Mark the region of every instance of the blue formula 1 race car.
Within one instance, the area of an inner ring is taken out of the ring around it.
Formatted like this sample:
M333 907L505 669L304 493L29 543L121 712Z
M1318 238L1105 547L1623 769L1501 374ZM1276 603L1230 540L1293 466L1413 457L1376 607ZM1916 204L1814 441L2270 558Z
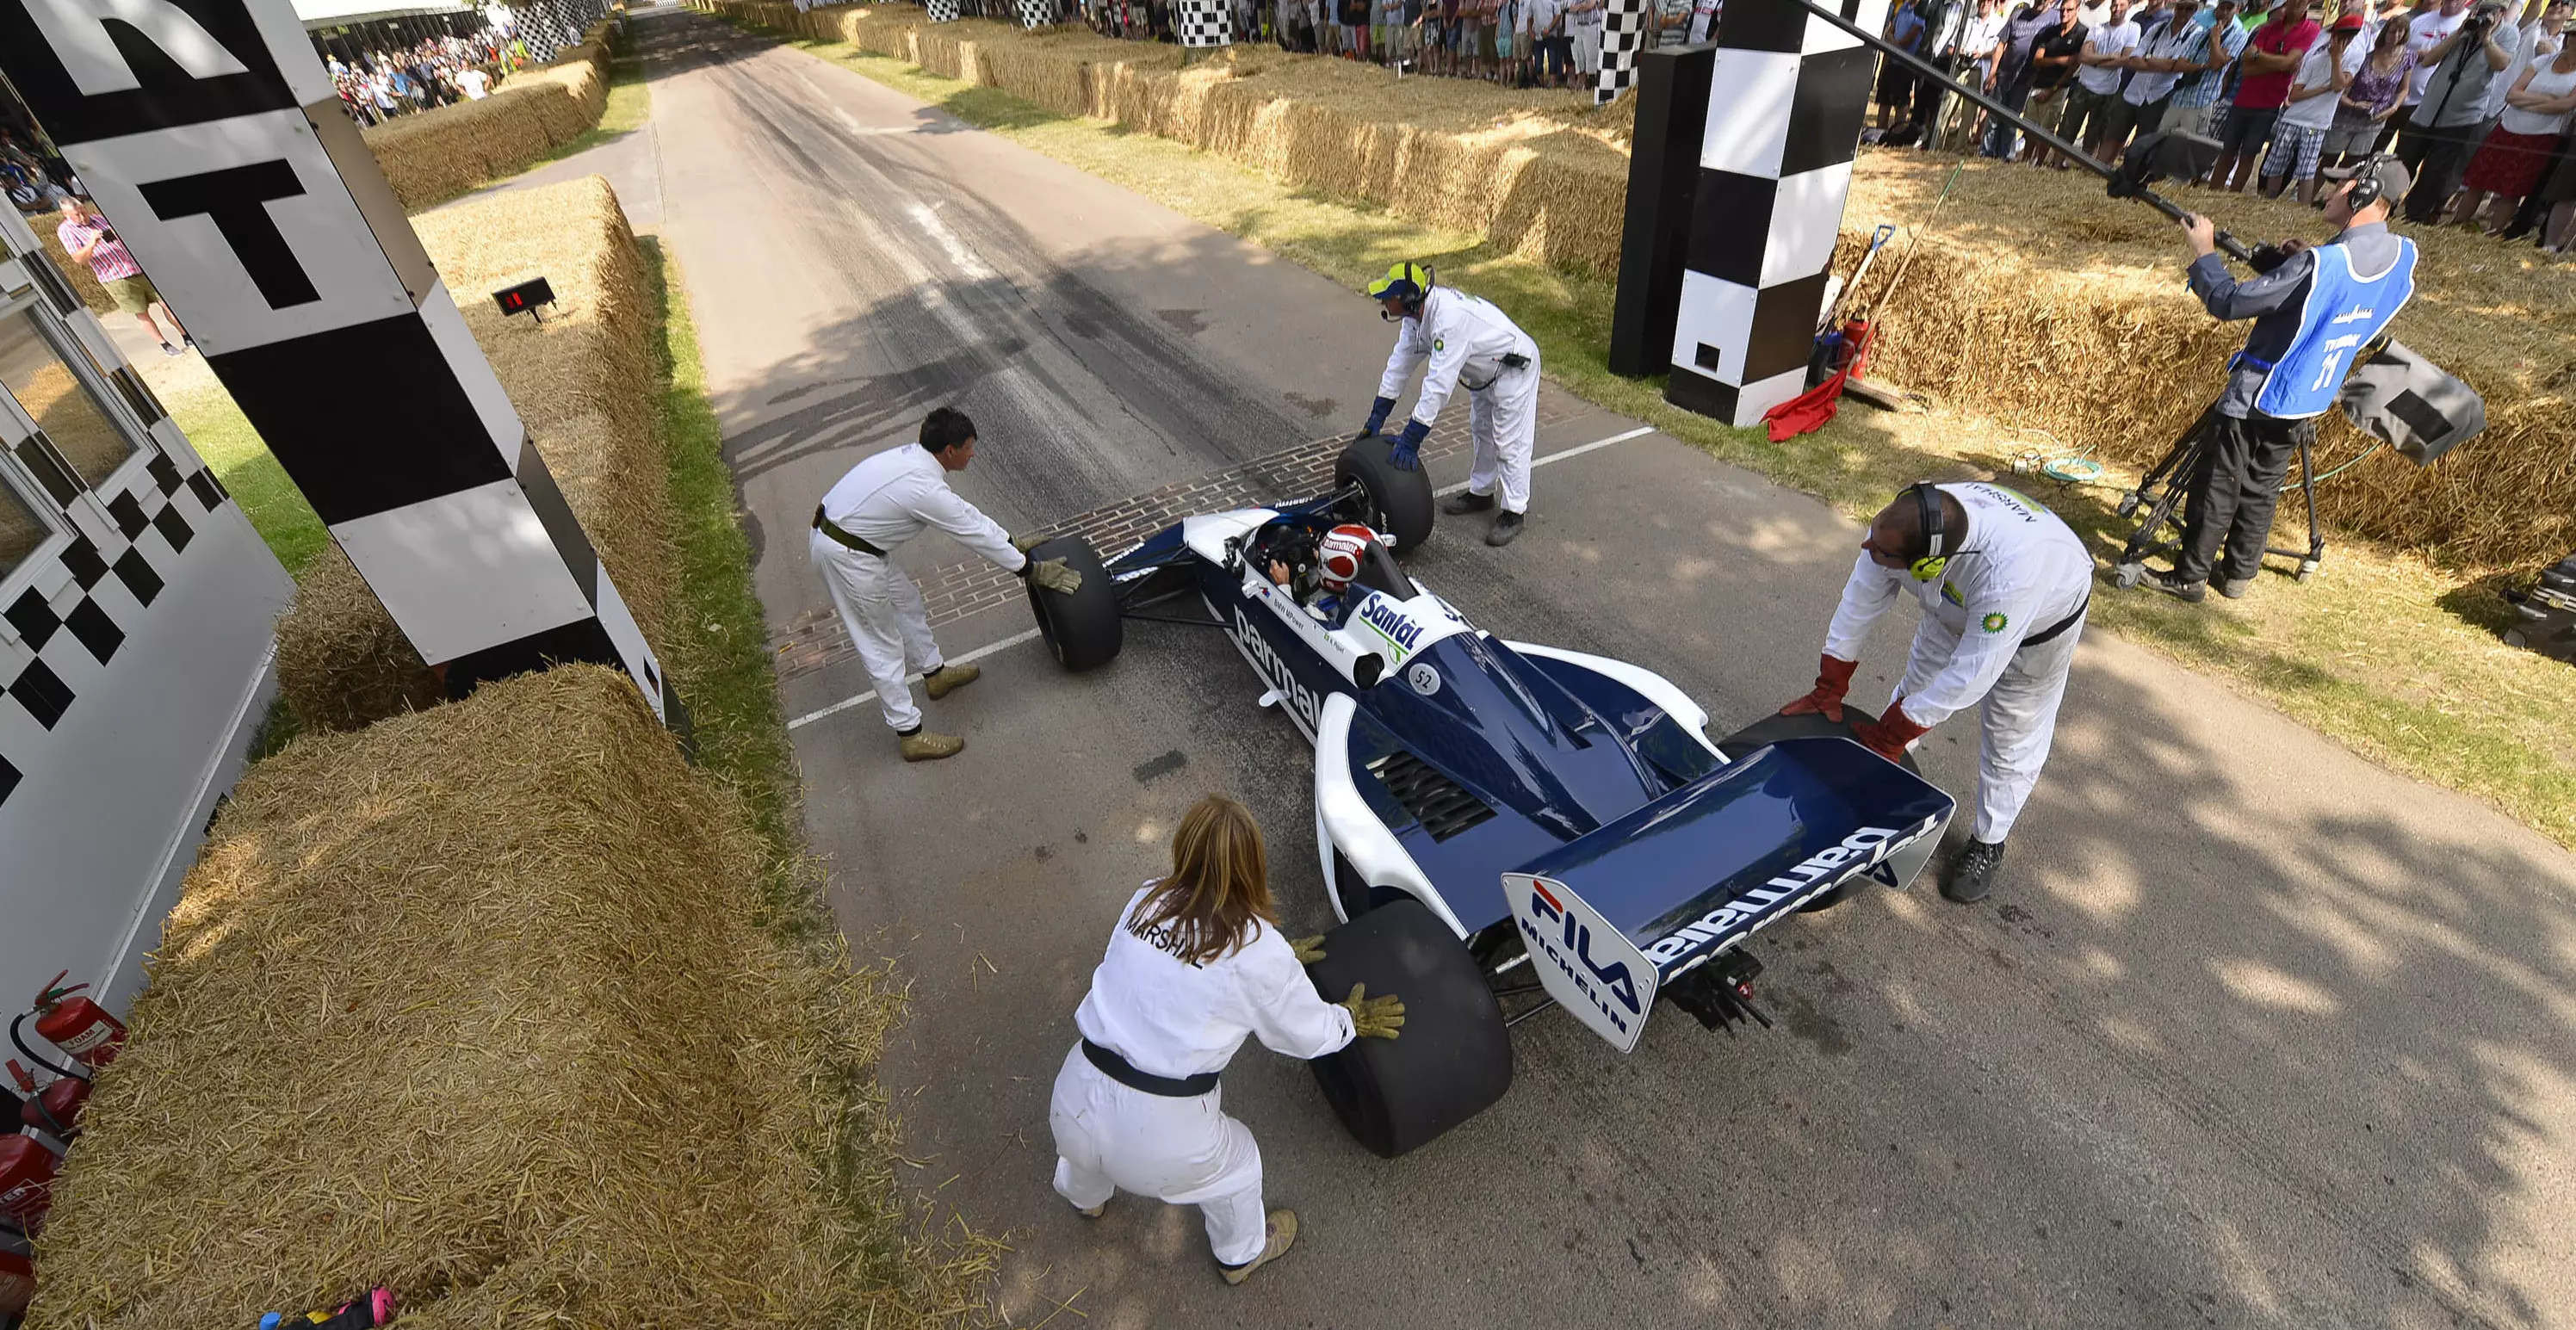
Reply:
M1331 493L1299 504L1191 516L1104 563L1079 536L1056 537L1031 554L1066 558L1085 578L1076 594L1030 591L1042 636L1067 669L1092 669L1116 657L1126 620L1219 627L1315 750L1315 829L1336 928L1312 977L1332 997L1358 983L1405 999L1409 1023L1400 1040L1365 1040L1314 1064L1328 1099L1361 1143L1389 1158L1421 1145L1497 1100L1511 1081L1510 1024L1559 1006L1626 1053L1660 1002L1678 1006L1712 1028L1766 1018L1753 1000L1750 935L1798 911L1830 907L1866 880L1903 888L1927 862L1955 804L1911 769L1881 760L1820 716L1774 717L1713 741L1704 710L1656 672L1604 656L1507 640L1479 628L1404 571L1394 556L1429 539L1433 518L1428 480L1388 464L1386 443L1370 438L1342 452Z

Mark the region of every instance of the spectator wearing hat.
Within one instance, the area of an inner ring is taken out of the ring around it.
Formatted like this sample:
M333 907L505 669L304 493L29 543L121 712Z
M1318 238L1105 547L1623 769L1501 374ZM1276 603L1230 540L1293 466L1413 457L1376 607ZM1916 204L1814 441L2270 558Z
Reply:
M2309 0L2283 0L2253 33L2239 59L2240 79L2235 98L2217 136L2222 148L2211 178L2214 187L2241 193L2254 174L2258 155L2273 136L2292 87L2308 53L2320 40L2322 28L2308 16Z
M2327 129L2331 128L2338 100L2352 78L2344 58L2364 26L2359 14L2350 14L2336 20L2326 42L2310 47L2285 101L2262 164L2263 193L2266 198L2278 198L2296 181L2303 204L2316 202L2317 172Z
M2423 94L2398 142L2398 155L2413 171L2414 183L2402 209L2407 220L2421 224L2437 223L2459 182L2469 158L2487 132L2483 100L2492 82L2512 66L2521 43L2521 31L2503 20L2503 5L2496 0L2480 0L2465 22L2423 56L2433 66L2423 85Z

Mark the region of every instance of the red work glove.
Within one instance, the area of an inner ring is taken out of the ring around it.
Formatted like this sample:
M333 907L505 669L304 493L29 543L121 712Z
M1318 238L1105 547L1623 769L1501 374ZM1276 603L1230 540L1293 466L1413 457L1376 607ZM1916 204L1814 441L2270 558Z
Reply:
M1786 706L1778 714L1791 715L1817 713L1838 724L1844 720L1843 700L1847 694L1857 663L1836 658L1826 654L1820 654L1820 671L1814 690Z
M1909 744L1928 732L1930 727L1918 724L1905 714L1900 700L1890 704L1883 717L1874 723L1864 721L1852 725L1852 736L1867 748L1892 762L1898 762Z

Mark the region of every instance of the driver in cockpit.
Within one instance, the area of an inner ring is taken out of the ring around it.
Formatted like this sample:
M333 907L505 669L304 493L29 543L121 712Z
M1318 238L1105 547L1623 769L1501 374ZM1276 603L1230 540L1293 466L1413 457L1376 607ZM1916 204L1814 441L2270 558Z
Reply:
M1343 524L1330 529L1316 542L1312 560L1296 557L1303 551L1287 550L1270 560L1269 573L1274 584L1288 588L1310 616L1329 626L1339 626L1356 598L1349 594L1350 583L1358 576L1369 545L1378 536L1365 525Z

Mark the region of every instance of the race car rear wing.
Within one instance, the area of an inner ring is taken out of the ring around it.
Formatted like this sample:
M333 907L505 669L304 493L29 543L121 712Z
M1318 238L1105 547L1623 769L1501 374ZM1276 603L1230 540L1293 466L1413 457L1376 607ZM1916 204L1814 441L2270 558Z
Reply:
M1503 879L1516 926L1550 995L1625 1052L1634 1046L1658 988L1738 944L1811 898L1864 873L1893 887L1905 886L1927 861L1956 805L1951 796L1847 739L1787 739L1748 756L1532 861Z

